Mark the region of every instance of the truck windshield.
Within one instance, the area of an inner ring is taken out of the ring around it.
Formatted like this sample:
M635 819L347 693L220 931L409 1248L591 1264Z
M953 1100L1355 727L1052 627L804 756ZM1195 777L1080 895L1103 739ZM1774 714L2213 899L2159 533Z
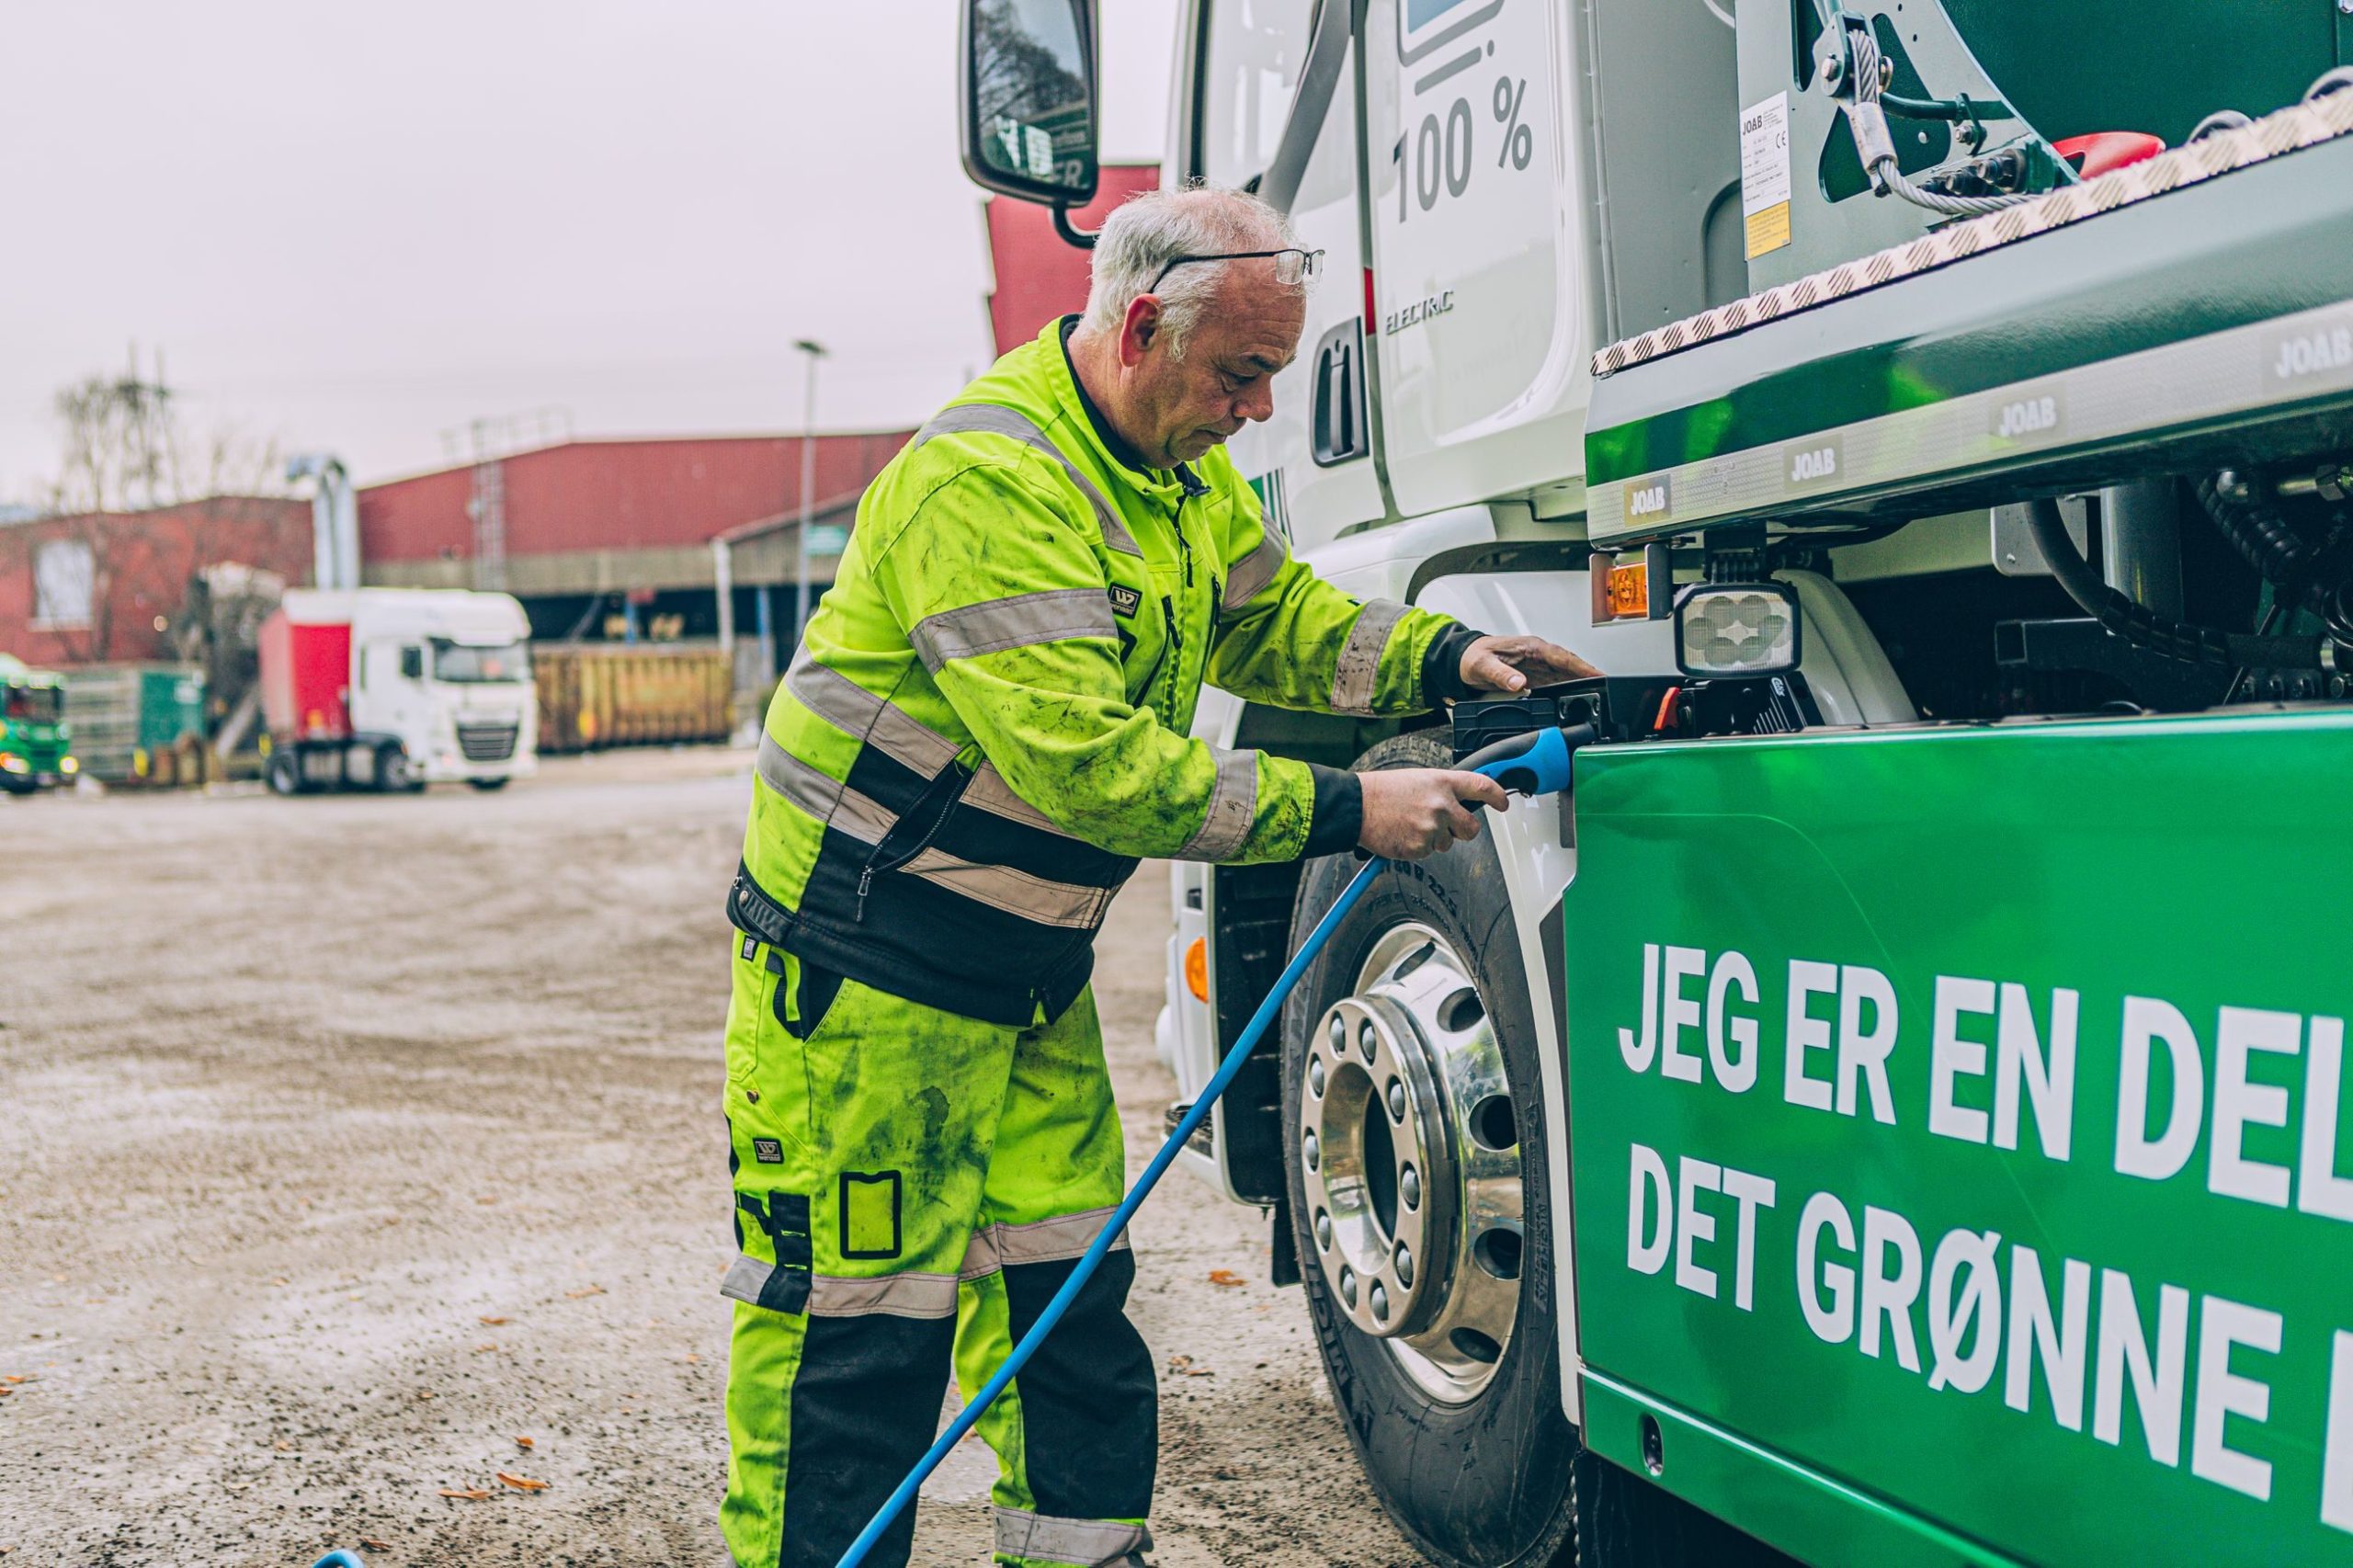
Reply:
M432 670L435 680L452 683L497 683L528 681L532 677L527 643L518 642L493 646L462 644L441 639L432 640Z
M5 688L5 715L7 719L41 722L54 722L63 715L63 693L62 687L9 686Z

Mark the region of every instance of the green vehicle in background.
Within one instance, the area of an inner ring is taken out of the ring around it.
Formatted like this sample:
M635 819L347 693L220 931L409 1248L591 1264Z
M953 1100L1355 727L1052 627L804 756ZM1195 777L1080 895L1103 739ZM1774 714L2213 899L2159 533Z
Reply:
M78 774L78 762L71 748L71 729L64 718L64 678L56 673L31 668L11 655L0 654L0 790L21 795L72 781Z

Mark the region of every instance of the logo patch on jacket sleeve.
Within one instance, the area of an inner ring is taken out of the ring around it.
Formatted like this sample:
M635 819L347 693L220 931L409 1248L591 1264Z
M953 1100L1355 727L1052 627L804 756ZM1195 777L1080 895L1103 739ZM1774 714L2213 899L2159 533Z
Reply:
M1110 605L1117 616L1132 617L1140 607L1142 596L1140 589L1115 583L1108 586L1107 591Z
M784 1161L779 1139L756 1138L752 1141L756 1162L763 1164L779 1164Z

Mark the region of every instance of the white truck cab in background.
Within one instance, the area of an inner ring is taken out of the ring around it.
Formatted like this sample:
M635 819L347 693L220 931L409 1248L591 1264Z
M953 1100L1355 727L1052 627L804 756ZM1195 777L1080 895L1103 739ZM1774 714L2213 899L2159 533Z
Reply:
M260 652L270 746L267 779L280 794L342 786L415 790L435 782L462 782L489 790L536 770L537 700L529 651L529 621L518 602L508 595L455 590L360 589L348 591L292 590L264 629Z

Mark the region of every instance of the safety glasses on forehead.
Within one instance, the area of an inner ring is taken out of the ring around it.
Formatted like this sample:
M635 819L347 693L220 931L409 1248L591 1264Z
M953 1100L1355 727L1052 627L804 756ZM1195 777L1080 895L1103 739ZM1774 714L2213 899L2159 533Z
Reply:
M1156 292L1160 283L1176 267L1188 264L1267 257L1273 258L1276 282L1286 287L1297 286L1317 277L1324 252L1320 249L1312 251L1297 248L1179 256L1171 259L1154 278L1147 292Z

